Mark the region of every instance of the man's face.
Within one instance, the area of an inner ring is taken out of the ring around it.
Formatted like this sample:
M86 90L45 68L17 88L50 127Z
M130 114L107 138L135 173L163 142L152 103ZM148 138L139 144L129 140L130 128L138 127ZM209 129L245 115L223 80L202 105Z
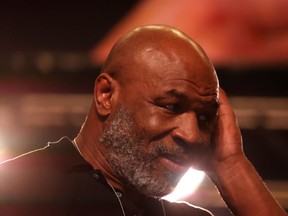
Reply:
M182 168L174 172L168 169L163 170L160 177L158 173L158 165L157 165L159 158L165 155L179 155L183 154L184 150L181 146L176 146L170 147L161 141L156 141L152 143L153 147L148 153L144 136L133 120L130 113L125 106L120 106L111 122L102 135L100 139L104 146L113 150L109 152L107 156L111 166L122 178L127 183L135 188L143 194L154 197L160 197L167 194L167 190L171 190L177 183L186 170L186 168Z
M129 70L142 70L144 73L137 73L137 77L132 77L129 83L122 87L120 97L120 107L115 114L100 139L110 150L108 158L112 167L123 179L136 188L139 192L149 196L160 197L166 195L172 191L185 172L191 167L199 165L201 160L209 148L213 124L217 111L218 82L212 68L208 65L203 63L200 57L194 58L181 54L181 59L174 54L148 50L139 57L142 62L147 62ZM194 63L191 63L191 59L196 59Z

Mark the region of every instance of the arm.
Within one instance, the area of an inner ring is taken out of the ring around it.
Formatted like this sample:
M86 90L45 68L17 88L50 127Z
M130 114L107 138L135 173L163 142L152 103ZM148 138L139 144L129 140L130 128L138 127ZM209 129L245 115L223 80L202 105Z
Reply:
M223 90L220 90L219 101L219 106L218 117L216 125L214 140L215 147L211 162L211 173L208 174L217 187L221 195L226 203L236 216L249 216L254 215L269 216L273 215L281 216L287 215L270 193L264 184L253 166L245 156L242 149L242 142L241 133L237 123L235 115Z

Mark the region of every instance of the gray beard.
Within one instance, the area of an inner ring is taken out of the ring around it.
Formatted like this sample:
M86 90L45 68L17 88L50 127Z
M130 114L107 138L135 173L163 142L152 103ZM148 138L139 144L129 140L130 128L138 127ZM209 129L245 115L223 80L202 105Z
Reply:
M153 151L148 154L145 150L144 138L137 126L133 121L129 112L124 106L121 106L116 113L113 119L104 131L99 141L109 150L108 152L107 159L111 166L114 172L118 174L126 184L131 185L139 192L144 195L151 197L161 197L167 194L166 190L169 191L176 186L181 177L173 175L170 171L166 170L161 177L156 175L153 171L158 169L155 165L155 161L161 153L170 151L162 144L157 144ZM181 147L178 147L172 151L181 153L184 149L178 149Z

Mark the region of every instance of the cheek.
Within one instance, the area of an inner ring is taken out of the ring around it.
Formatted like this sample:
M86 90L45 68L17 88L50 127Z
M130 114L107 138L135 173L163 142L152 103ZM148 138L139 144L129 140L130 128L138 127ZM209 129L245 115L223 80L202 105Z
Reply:
M153 130L161 125L161 121L162 122L156 109L148 103L134 103L133 106L133 110L132 110L134 118L135 123L140 127L138 128L145 130L149 130L149 129Z
M147 143L149 143L155 139L155 137L158 137L161 132L161 123L158 118L152 115L148 116L145 116L141 122L138 125L139 128L138 129L139 131L142 135L146 142Z
M162 138L171 132L177 123L174 118L166 114L158 107L149 103L143 102L145 103L134 103L133 105L133 109L131 110L133 117L134 122L138 128L137 129L142 136L145 140L146 144L148 141L148 143L154 140L157 140Z
M146 122L147 126L154 129L159 128L159 127L161 124L161 120L155 115L152 114L146 117Z
M140 116L137 116L141 119L139 122L139 128L144 134L147 138L152 139L157 136L159 136L164 133L171 130L170 128L172 124L172 122L166 119L159 113L153 110L149 110Z

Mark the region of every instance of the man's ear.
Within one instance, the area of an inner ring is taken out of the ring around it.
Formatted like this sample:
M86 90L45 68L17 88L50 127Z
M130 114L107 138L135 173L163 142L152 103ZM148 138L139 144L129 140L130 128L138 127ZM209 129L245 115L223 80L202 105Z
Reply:
M111 76L106 73L101 73L97 78L95 82L94 91L94 101L98 114L102 116L106 116L110 114L111 112L111 107L113 104L113 100L112 102L113 97L116 93L117 86L116 88L117 83Z

